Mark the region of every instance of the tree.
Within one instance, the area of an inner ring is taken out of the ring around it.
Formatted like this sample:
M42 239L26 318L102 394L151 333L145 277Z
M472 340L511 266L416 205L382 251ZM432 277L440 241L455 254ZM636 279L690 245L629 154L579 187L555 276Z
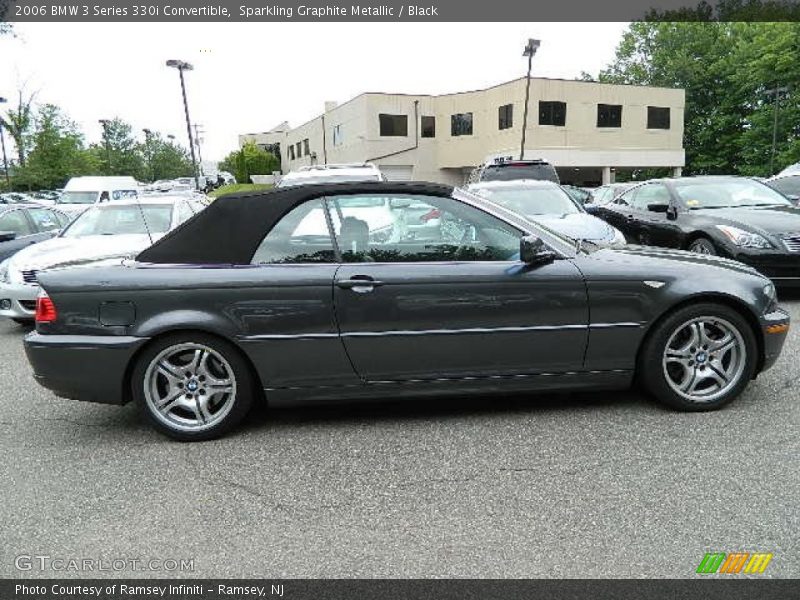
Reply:
M280 161L275 155L260 148L253 141L247 141L240 150L231 152L219 165L219 170L233 173L237 181L244 183L250 182L250 175L268 175L275 171L280 170Z
M143 178L152 181L193 176L193 166L187 151L172 141L165 141L159 132L153 132L146 137L145 143L141 145L141 152L144 157L147 168L147 176Z
M117 117L108 122L104 127L102 144L93 144L90 149L102 166L103 175L123 175L132 176L142 179L146 178L146 165L140 148L133 136L131 125Z
M800 154L800 61L795 60L800 52L800 23L726 22L709 21L714 15L710 8L701 6L694 13L681 13L682 17L696 19L688 22L641 22L631 24L618 45L614 62L598 76L604 82L684 88L686 93L684 146L687 158L686 173L716 173L769 174L773 127L773 104L765 98L767 90L779 86L788 86L791 92L781 102L775 170L797 159ZM758 3L736 0L719 3L720 15L750 14Z
M35 131L33 135L33 146L25 165L15 172L14 181L16 187L22 186L33 189L62 187L68 179L74 176L95 173L99 171L100 166L92 154L85 149L82 135L75 124L67 118L56 105L46 104L39 108L35 121Z
M16 109L9 109L5 119L0 116L0 125L6 129L13 140L17 150L18 162L18 166L25 166L26 155L31 143L30 135L33 124L33 104L36 93L26 94L23 88L18 91L18 100Z

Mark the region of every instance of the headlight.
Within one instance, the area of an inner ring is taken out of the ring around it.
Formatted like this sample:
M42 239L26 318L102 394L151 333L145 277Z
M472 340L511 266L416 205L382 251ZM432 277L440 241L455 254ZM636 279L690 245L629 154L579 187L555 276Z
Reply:
M10 283L8 265L9 259L0 262L0 283Z
M611 246L620 246L628 244L624 235L621 231L616 228L612 227L613 233L613 238L611 242Z
M746 248L751 248L768 249L772 247L769 241L759 234L751 233L735 227L722 225L715 226L726 235L735 246Z

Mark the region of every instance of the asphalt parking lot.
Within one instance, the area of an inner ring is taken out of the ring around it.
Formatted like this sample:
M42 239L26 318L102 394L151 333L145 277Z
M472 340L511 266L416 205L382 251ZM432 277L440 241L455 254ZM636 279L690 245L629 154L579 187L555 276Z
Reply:
M800 577L800 327L795 326L779 364L753 382L744 395L722 412L685 415L667 411L637 393L471 399L255 411L247 425L220 441L185 445L164 439L140 421L135 406L119 408L61 400L35 385L22 349L23 328L4 321L0 325L0 577L98 576L103 574L16 570L17 555L104 559L194 559L193 577L691 577L706 551L769 551L775 555L764 576ZM784 304L800 324L800 295ZM158 576L164 573L122 572L126 576Z

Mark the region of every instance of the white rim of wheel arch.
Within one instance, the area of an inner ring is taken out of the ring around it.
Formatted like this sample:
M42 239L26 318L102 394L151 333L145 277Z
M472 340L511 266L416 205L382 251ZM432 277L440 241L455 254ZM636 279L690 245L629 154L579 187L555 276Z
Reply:
M723 396L738 384L744 371L747 359L747 352L744 340L736 326L724 319L713 316L702 316L690 319L675 329L668 340L663 353L662 366L667 382L673 391L685 399L697 404L711 402Z
M219 352L208 346L194 342L186 342L167 347L151 360L145 372L143 383L145 400L152 414L170 428L183 431L204 431L220 423L230 412L235 402L237 389L236 377L230 364Z

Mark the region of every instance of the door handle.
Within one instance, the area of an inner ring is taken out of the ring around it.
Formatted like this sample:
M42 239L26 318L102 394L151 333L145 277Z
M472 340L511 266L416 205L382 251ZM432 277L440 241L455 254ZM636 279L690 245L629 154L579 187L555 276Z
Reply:
M349 279L345 279L336 281L336 286L342 289L348 289L358 293L364 293L371 292L376 287L384 286L384 282L375 280L367 276L355 276Z

